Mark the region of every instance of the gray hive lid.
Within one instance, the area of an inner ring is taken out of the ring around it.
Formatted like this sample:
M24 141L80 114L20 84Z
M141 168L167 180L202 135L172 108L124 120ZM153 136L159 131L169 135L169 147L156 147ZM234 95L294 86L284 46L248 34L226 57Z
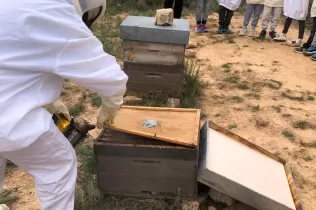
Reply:
M296 188L295 183L288 165L285 160L270 153L262 148L223 128L210 121L206 121L200 132L200 143L199 162L198 181L207 185L246 204L259 210L304 210L299 194Z
M123 22L120 27L120 38L124 40L151 42L161 43L176 44L187 45L189 41L189 24L187 20L179 19L175 19L173 26L158 26L154 24L154 17L132 16L128 16Z

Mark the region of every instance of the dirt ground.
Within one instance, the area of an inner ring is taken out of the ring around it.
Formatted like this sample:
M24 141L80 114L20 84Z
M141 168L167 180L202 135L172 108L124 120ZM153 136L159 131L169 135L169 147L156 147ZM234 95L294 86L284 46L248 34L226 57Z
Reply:
M309 57L294 53L292 48L280 43L275 43L268 40L260 41L247 37L241 37L237 35L243 19L241 15L234 16L231 29L237 33L227 36L216 34L217 26L217 15L211 15L209 21L210 32L201 34L194 34L194 18L190 17L191 32L191 41L199 43L198 51L196 56L201 65L202 80L209 84L204 93L202 103L204 112L207 114L207 118L224 127L232 129L232 131L288 161L292 167L303 202L307 210L316 210L316 105L313 99L316 98L316 67ZM12 210L39 210L39 203L37 199L32 177L19 169L10 169L7 173L5 184L5 188L17 190L20 199L12 206ZM70 106L89 95L88 91L83 94L81 89L67 82L63 94L64 101ZM95 122L97 108L88 104L80 116ZM298 31L293 26L288 34L288 38L296 38ZM90 134L95 137L99 131L95 130ZM310 35L306 30L305 39ZM281 31L282 25L280 25L277 31Z

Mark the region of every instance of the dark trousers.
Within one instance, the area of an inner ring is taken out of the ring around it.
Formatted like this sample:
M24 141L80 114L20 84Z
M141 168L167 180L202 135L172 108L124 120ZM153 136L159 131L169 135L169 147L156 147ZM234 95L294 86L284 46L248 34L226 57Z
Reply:
M164 4L164 8L173 8L174 12L174 18L178 19L182 18L181 17L183 6L183 0L165 0ZM173 5L173 3L174 4L174 8ZM175 2L175 5L174 3Z
M299 24L299 33L298 37L299 39L303 39L305 28L305 22L307 21L303 20L298 20ZM284 27L282 33L287 34L288 31L293 19L288 17L287 17L285 21Z
M316 17L311 18L313 19L313 23L311 33L306 43L303 44L304 49L305 48L309 48L312 44L315 34L316 30Z
M220 6L219 9L219 23L220 27L226 28L230 25L232 17L233 17L234 11L227 9L226 7Z

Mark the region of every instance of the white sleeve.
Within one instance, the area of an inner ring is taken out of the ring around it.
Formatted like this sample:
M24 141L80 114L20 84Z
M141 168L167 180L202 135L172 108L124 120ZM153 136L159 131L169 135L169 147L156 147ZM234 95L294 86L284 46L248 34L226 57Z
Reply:
M111 96L121 91L126 88L127 76L121 69L117 63L115 57L112 56L104 52L101 42L96 37L93 36L74 40L69 40L63 49L62 49L57 57L56 68L54 73L64 78L69 79L80 85L96 92L103 96Z

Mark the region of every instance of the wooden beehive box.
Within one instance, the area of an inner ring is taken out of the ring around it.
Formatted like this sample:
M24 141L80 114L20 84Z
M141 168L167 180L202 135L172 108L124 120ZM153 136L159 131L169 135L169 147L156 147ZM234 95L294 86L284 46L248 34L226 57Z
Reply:
M181 197L194 198L197 196L197 168L198 150L194 148L190 148L171 144L162 141L152 140L145 137L138 136L108 129L104 129L93 145L97 162L97 178L100 189L106 194L145 197L151 196L160 198L162 197L173 198L180 194Z
M121 31L120 35L123 40L124 60L124 70L129 77L127 85L128 90L133 92L140 93L157 91L161 91L167 94L171 97L177 98L181 98L183 92L184 78L184 65L185 47L188 43L189 39L189 25L187 20L175 20L173 26L160 26L154 25L154 18L137 16L128 16L121 25Z
M259 210L304 210L302 203L289 167L285 160L274 155L260 147L233 133L208 120L201 129L200 136L200 149L199 160L198 181L209 186L242 202Z
M197 196L197 176L198 154L198 135L199 127L200 110L188 109L157 108L153 107L136 107L122 106L118 113L114 124L102 132L95 142L94 149L97 162L97 173L99 185L102 191L107 194L139 196L174 197L180 194L182 197L193 198ZM158 121L159 125L153 128L144 127L142 122L149 119Z

